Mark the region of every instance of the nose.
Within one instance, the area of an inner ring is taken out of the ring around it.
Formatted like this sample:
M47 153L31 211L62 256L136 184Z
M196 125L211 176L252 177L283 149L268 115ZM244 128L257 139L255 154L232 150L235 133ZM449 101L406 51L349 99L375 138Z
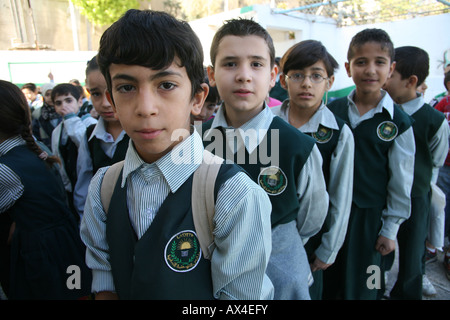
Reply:
M371 62L367 64L366 73L372 75L376 73L376 66L374 62Z
M312 86L311 77L312 76L309 75L305 76L305 77L301 83L302 87L310 87Z
M156 98L149 89L142 89L142 87L139 91L138 96L136 108L136 114L140 117L144 117L144 118L152 116L157 114L158 112L157 104L157 100Z
M250 67L245 65L241 65L238 69L237 75L236 76L236 80L239 82L247 82L251 81L251 78Z

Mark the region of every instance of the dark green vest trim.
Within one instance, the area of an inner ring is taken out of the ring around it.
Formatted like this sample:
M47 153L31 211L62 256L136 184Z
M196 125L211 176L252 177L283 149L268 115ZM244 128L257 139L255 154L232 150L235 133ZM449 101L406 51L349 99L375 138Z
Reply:
M119 178L111 199L110 208L107 214L107 222L106 233L109 249L111 267L116 291L121 299L196 299L214 299L213 294L211 274L211 264L209 260L204 259L200 252L200 246L196 235L192 214L191 202L192 176L174 193L170 193L161 206L155 218L149 228L140 239L137 239L128 214L126 188L121 188ZM240 170L236 165L224 164L220 169L215 188L216 195L221 185Z
M345 123L344 121L335 115L335 118L338 125L338 129L333 129L325 127L321 125L316 133L307 133L311 136L316 140L316 144L321 154L323 161L323 165L322 165L325 181L328 188L330 173L329 171L331 160L332 155L337 146L342 129Z
M99 168L109 166L117 162L124 160L128 148L129 142L129 137L125 134L122 140L117 144L116 149L112 158L106 155L101 146L101 141L94 136L91 140L88 141L88 145L93 166L93 175L97 172ZM96 125L95 123L87 128L86 134L87 140L90 137Z
M391 119L389 112L385 109L380 113L376 113L373 118L363 121L355 128L351 128L348 116L348 99L345 97L331 102L328 106L330 110L346 122L352 130L355 142L355 159L353 201L359 208L372 208L385 203L387 195L387 186L389 178L389 174L388 153L395 139L410 127L414 120L404 112L396 105L394 105L394 119Z
M258 147L250 155L245 148L245 162L239 161L239 151L235 154L233 159L227 159L235 162L247 172L251 178L263 188L268 194L272 204L272 208L271 221L272 227L292 221L296 219L299 207L297 191L297 179L315 144L315 140L309 136L301 132L281 119L277 115L273 120L265 137ZM272 134L276 134L274 130L278 130L279 141L277 141L279 155L271 154L277 149L272 146ZM211 128L212 120L203 124L202 131L205 132ZM227 155L225 151L226 146L225 135L222 129L217 128L222 131L222 135L224 144L223 149L223 155ZM266 160L266 155L268 160L278 158L278 163L269 162L264 164L262 161ZM210 141L203 140L205 147L214 142L214 140ZM267 155L261 150L262 146L267 146ZM209 150L214 153L219 150Z
M433 165L431 152L429 148L431 139L433 138L445 119L444 114L434 109L429 104L425 104L418 110L412 116L415 121L413 125L416 147L414 177L414 181L412 191L412 196L414 197L426 194L429 192Z

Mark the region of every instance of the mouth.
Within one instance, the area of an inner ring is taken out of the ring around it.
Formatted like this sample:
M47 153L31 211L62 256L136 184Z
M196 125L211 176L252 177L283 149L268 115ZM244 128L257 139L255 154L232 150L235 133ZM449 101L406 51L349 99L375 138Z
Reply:
M303 92L301 94L300 92L297 96L300 98L305 99L310 99L314 97L314 95L308 92Z
M158 129L148 128L150 129L146 129L136 130L136 133L144 139L153 139L159 136L160 134L163 130L162 129Z
M104 112L100 114L105 118L110 118L114 117L114 112Z
M371 84L376 83L379 81L375 79L363 79L362 81L365 83Z
M233 94L244 97L248 96L252 94L252 91L251 91L247 89L239 89L232 92L235 93Z

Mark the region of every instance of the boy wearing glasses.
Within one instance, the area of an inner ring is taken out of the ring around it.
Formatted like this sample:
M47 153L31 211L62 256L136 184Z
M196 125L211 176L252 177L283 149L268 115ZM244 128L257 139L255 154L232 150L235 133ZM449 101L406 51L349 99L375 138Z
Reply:
M211 152L224 155L242 167L268 194L272 205L271 219L272 231L272 251L267 269L267 273L275 288L274 299L310 299L308 284L311 272L303 244L321 229L328 207L328 196L322 171L322 159L314 140L291 126L271 112L265 101L269 88L275 84L277 69L275 65L275 51L271 37L264 28L254 21L246 19L234 19L229 21L218 30L211 45L211 58L212 66L208 66L208 75L212 86L216 86L223 101L214 119L203 124L204 136L204 143ZM270 161L264 161L264 155L270 156Z
M276 114L302 132L308 134L314 138L323 158L323 164L322 168L326 183L329 196L329 205L327 217L323 226L319 233L312 237L305 246L309 259L314 278L314 282L310 289L311 300L321 300L324 283L323 276L325 271L335 260L338 252L344 241L351 207L353 180L354 148L354 141L352 133L349 127L329 110L322 99L334 82L334 71L338 68L338 64L321 42L313 40L307 40L296 44L289 49L282 58L281 62L282 74L280 81L282 85L289 92L289 99L285 100L282 105L270 109Z

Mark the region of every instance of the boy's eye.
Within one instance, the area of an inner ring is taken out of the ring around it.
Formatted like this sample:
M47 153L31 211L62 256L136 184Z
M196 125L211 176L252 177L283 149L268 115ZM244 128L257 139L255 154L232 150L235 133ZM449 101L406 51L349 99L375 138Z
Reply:
M119 92L124 93L132 91L134 88L134 86L130 85L120 85L122 86L118 86L116 90Z
M225 64L224 62L224 67L235 67L237 64L234 62L226 62Z
M254 67L260 67L264 65L260 62L253 62L252 65Z
M160 88L164 90L170 90L176 87L176 85L170 82L163 82L162 84L161 82Z
M215 110L216 106L216 104L210 103L212 104L208 104L207 107L207 108L211 110Z
M311 75L312 82L313 81L320 81L324 78L326 78L321 75L322 74L315 73Z

